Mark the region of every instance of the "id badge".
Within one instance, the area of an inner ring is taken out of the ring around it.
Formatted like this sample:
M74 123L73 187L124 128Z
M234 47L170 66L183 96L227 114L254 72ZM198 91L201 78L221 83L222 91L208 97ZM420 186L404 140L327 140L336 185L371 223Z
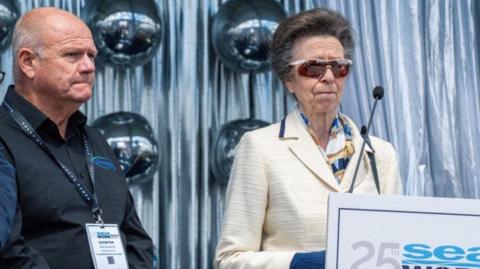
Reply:
M94 263L95 269L128 269L128 264L118 227L116 224L97 224L87 223L86 226L87 235L89 242L91 255Z

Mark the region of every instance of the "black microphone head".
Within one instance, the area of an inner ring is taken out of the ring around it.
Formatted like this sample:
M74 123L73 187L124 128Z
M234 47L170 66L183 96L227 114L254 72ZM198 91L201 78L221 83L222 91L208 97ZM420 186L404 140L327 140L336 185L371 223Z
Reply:
M379 99L379 100L383 98L384 92L384 91L383 87L380 86L376 86L373 90L373 96L375 99Z
M367 133L367 127L364 125L361 126L360 134L362 135L366 135Z

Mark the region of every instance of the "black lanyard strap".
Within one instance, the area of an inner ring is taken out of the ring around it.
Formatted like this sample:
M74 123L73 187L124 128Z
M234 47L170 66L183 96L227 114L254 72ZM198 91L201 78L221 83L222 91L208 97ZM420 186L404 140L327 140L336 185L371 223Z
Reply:
M94 167L91 148L85 131L81 131L82 140L83 142L82 146L84 151L84 157L86 161L88 169L88 173L92 184L92 193L89 192L81 182L52 152L47 145L21 113L4 101L2 105L5 111L7 111L17 124L25 133L29 137L53 159L57 165L61 168L82 198L90 208L92 214L98 223L104 223L101 217L102 211L98 203L98 200L95 191L95 178Z

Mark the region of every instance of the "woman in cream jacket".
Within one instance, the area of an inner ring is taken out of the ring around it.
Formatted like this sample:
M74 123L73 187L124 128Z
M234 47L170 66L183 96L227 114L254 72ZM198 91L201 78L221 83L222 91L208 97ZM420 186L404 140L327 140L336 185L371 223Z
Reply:
M289 17L278 26L273 38L271 51L273 68L297 101L297 108L291 112L280 122L245 134L239 143L227 190L226 207L221 236L215 254L215 267L220 269L265 268L280 269L319 268L324 268L326 229L327 197L330 192L347 192L351 185L356 163L360 157L361 161L354 187L353 193L378 194L368 153L373 153L369 148L360 156L362 139L356 126L349 118L338 111L352 59L354 46L353 33L350 23L338 13L326 9L318 8ZM370 137L379 178L379 189L382 194L401 194L402 188L396 154L391 144L376 137Z

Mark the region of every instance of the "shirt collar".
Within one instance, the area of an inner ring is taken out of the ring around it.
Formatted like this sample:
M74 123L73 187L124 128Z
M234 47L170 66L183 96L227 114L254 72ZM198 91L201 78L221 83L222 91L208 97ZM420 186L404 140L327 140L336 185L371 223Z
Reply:
M39 110L23 97L16 92L14 88L14 85L10 85L8 89L5 97L5 101L12 106L23 115L34 129L37 129L44 121L48 119L46 115Z
M5 96L5 101L11 105L22 114L25 118L36 131L43 125L47 126L47 130L50 132L52 128L48 126L55 126L55 130L59 131L58 130L55 125L44 113L39 110L27 100L15 91L14 85L10 85ZM82 128L85 126L87 119L85 115L81 112L77 110L75 113L70 116L67 128L67 132L66 137L70 137L76 129L80 127Z

